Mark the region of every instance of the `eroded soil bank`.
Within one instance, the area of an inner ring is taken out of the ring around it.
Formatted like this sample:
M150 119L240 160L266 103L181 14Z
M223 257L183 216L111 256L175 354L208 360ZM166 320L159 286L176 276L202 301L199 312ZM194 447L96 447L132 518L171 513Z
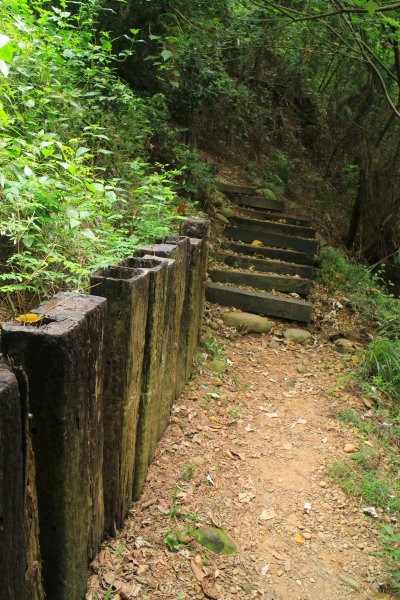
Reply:
M112 584L115 588L110 597L118 599L132 598L199 599L207 597L224 599L331 600L391 597L377 594L378 584L386 578L381 560L374 555L379 549L378 531L375 521L361 513L362 501L347 496L333 483L328 474L328 466L365 443L334 417L339 410L352 407L362 412L369 411L357 391L350 386L337 390L338 379L355 369L355 355L338 353L328 335L342 326L352 327L351 315L327 302L315 308L325 313L319 330L312 329L312 343L304 346L284 341L281 334L288 325L279 322L270 334L242 334L221 324L219 308L208 307L204 336L214 335L222 346L229 365L221 375L210 369L202 348L197 358L197 369L185 392L174 409L170 424L158 448L141 500L133 506L125 527L117 539L107 542L94 562L87 599L103 598ZM231 556L221 556L210 553L193 540L187 531L201 524L223 528L236 542L240 552ZM176 552L167 549L166 535L170 545L178 541Z

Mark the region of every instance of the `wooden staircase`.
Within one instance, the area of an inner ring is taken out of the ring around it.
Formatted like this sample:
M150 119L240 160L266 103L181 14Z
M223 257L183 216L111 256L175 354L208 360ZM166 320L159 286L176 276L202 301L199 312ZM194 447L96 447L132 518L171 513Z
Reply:
M258 194L256 188L224 183L219 188L238 207L237 214L229 219L229 224L224 229L224 238L221 242L219 250L212 253L208 272L210 281L206 289L207 300L225 306L234 307L247 312L308 323L312 315L312 305L306 299L310 291L314 267L319 248L318 243L315 239L316 232L309 221L292 215L286 215L284 203L279 200L268 198Z

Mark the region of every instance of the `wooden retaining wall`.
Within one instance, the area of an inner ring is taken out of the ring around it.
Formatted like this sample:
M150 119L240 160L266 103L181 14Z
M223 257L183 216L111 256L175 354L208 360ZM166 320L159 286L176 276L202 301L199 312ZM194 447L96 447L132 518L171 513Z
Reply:
M88 566L105 536L120 528L133 499L139 498L158 441L168 423L172 404L182 391L191 369L192 356L198 341L202 319L208 248L209 222L205 219L187 219L181 226L181 236L165 238L162 243L137 249L135 255L116 265L94 272L91 277L91 295L59 293L48 304L33 311L43 317L37 324L25 325L13 320L2 325L1 348L5 361L0 364L0 581L1 600L82 600L85 594Z

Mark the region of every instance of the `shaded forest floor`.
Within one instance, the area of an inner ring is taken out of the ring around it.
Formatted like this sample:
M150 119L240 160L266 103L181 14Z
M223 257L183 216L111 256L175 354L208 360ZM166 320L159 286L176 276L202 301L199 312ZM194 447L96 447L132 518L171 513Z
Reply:
M375 520L360 511L366 505L359 499L345 495L329 476L332 463L348 459L349 455L375 443L361 437L335 416L341 411L353 408L367 418L371 412L367 403L352 384L337 385L356 368L356 355L338 353L328 336L334 332L348 330L361 344L367 333L362 324L354 325L354 314L327 298L315 297L314 302L320 328L311 325L312 343L304 346L285 341L282 334L289 325L278 322L270 334L243 334L222 324L220 307L207 307L204 330L208 351L200 349L194 374L184 394L174 407L170 424L158 447L141 500L134 505L124 528L116 539L106 542L94 562L87 595L90 600L107 597L144 599L261 598L265 600L328 600L379 598L390 599L390 595L378 594L379 584L387 578L381 559L375 555L380 549L378 527ZM210 553L193 540L186 532L199 524L221 527L237 542L239 552L231 556L221 556ZM223 373L214 372L210 354L213 343L228 365ZM389 518L378 511L380 521Z

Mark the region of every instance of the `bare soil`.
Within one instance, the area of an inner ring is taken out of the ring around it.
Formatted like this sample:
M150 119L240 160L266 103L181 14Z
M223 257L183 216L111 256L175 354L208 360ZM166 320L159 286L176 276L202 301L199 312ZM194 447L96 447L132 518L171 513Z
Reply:
M347 327L360 342L365 334L348 309L329 300L315 300L318 327L311 326L312 343L306 346L285 342L282 333L289 325L277 322L271 334L243 334L222 324L220 308L208 306L205 322L205 335L213 334L223 343L228 365L226 372L218 374L208 367L211 358L199 355L196 370L184 394L174 407L170 424L159 444L141 500L133 506L124 529L116 539L106 542L94 564L86 599L103 598L110 585L114 586L112 598L171 599L219 598L223 600L259 598L266 600L327 600L391 598L375 593L385 576L381 560L374 555L379 549L376 521L361 513L362 501L346 496L332 481L326 471L330 464L345 457L344 445L352 444L357 448L362 442L352 431L335 418L335 413L344 408L354 407L361 411L368 411L358 393L349 386L344 390L336 390L337 378L354 370L357 358L337 352L327 335ZM201 525L216 526L225 530L237 543L238 553L230 556L212 554L197 543L186 531ZM175 537L178 530L185 541L176 552L169 551L163 539L169 534Z

